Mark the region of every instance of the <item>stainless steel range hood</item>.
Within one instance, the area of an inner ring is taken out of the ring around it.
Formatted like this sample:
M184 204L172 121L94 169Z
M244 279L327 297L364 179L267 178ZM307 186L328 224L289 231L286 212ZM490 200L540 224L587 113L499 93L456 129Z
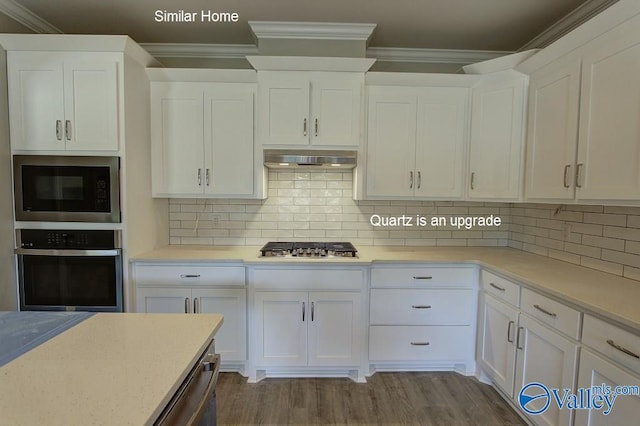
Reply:
M354 168L356 164L357 151L319 150L297 150L285 149L281 150L273 149L266 149L264 152L264 165L269 168L294 168L298 167L319 168Z

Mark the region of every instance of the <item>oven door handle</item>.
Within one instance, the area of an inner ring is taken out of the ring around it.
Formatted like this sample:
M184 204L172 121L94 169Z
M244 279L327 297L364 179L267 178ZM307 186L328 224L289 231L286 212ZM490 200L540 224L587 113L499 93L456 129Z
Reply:
M62 249L33 249L17 248L15 250L15 254L22 255L52 256L74 256L78 257L95 256L103 256L101 257L109 256L116 257L121 255L121 249L93 250L84 250Z

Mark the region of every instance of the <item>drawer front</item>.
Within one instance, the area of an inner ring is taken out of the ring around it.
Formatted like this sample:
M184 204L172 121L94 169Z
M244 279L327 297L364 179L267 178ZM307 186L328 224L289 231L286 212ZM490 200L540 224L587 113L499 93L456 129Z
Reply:
M514 306L518 307L520 298L520 286L517 284L483 269L481 272L481 284L484 291Z
M605 355L611 359L639 374L640 374L640 336L629 332L611 324L589 315L585 315L584 320L582 340L583 344L592 348Z
M370 321L372 325L470 325L472 321L472 314L475 310L474 291L465 289L429 289L425 290L413 289L372 289L370 304Z
M316 290L320 291L329 290L350 290L361 291L364 287L364 270L360 269L337 269L315 268L284 269L276 268L252 269L249 273L249 281L256 289L281 290L297 289L300 290Z
M182 265L134 265L136 285L140 285L155 286L183 284L190 286L206 285L225 286L245 286L245 268L241 266L215 266L193 265L184 264Z
M373 267L371 271L371 284L372 288L414 288L445 287L455 287L472 288L476 278L475 268L465 267L419 267L405 268L383 267Z
M578 311L563 304L527 289L522 289L521 304L521 310L531 316L574 339L580 340L581 312Z
M370 332L369 361L438 361L447 362L473 359L473 331L471 326L370 326Z

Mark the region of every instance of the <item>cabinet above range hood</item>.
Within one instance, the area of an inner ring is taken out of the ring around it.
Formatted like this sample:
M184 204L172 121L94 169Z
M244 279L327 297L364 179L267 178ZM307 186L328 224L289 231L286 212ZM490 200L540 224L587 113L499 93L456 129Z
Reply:
M299 150L285 149L281 150L273 149L266 149L264 152L264 165L269 168L296 168L300 167L321 169L324 168L340 168L345 169L354 168L356 165L357 151L319 150Z

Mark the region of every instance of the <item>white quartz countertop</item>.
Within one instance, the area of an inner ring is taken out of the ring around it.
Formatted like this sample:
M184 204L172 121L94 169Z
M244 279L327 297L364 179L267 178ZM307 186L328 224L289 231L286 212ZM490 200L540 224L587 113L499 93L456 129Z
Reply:
M438 247L412 248L396 246L358 246L358 259L348 258L293 259L271 258L259 258L259 246L224 247L220 246L169 246L137 256L131 261L140 262L194 261L199 262L234 262L248 265L271 264L352 264L367 265L389 262L450 263L475 263L513 279L528 287L559 298L585 311L598 314L640 332L640 310L637 305L640 300L640 282L588 268L510 248L458 247Z
M179 387L222 323L222 315L216 314L184 315L174 314L98 313L10 362L0 368L0 424L15 425L140 425L153 423Z

